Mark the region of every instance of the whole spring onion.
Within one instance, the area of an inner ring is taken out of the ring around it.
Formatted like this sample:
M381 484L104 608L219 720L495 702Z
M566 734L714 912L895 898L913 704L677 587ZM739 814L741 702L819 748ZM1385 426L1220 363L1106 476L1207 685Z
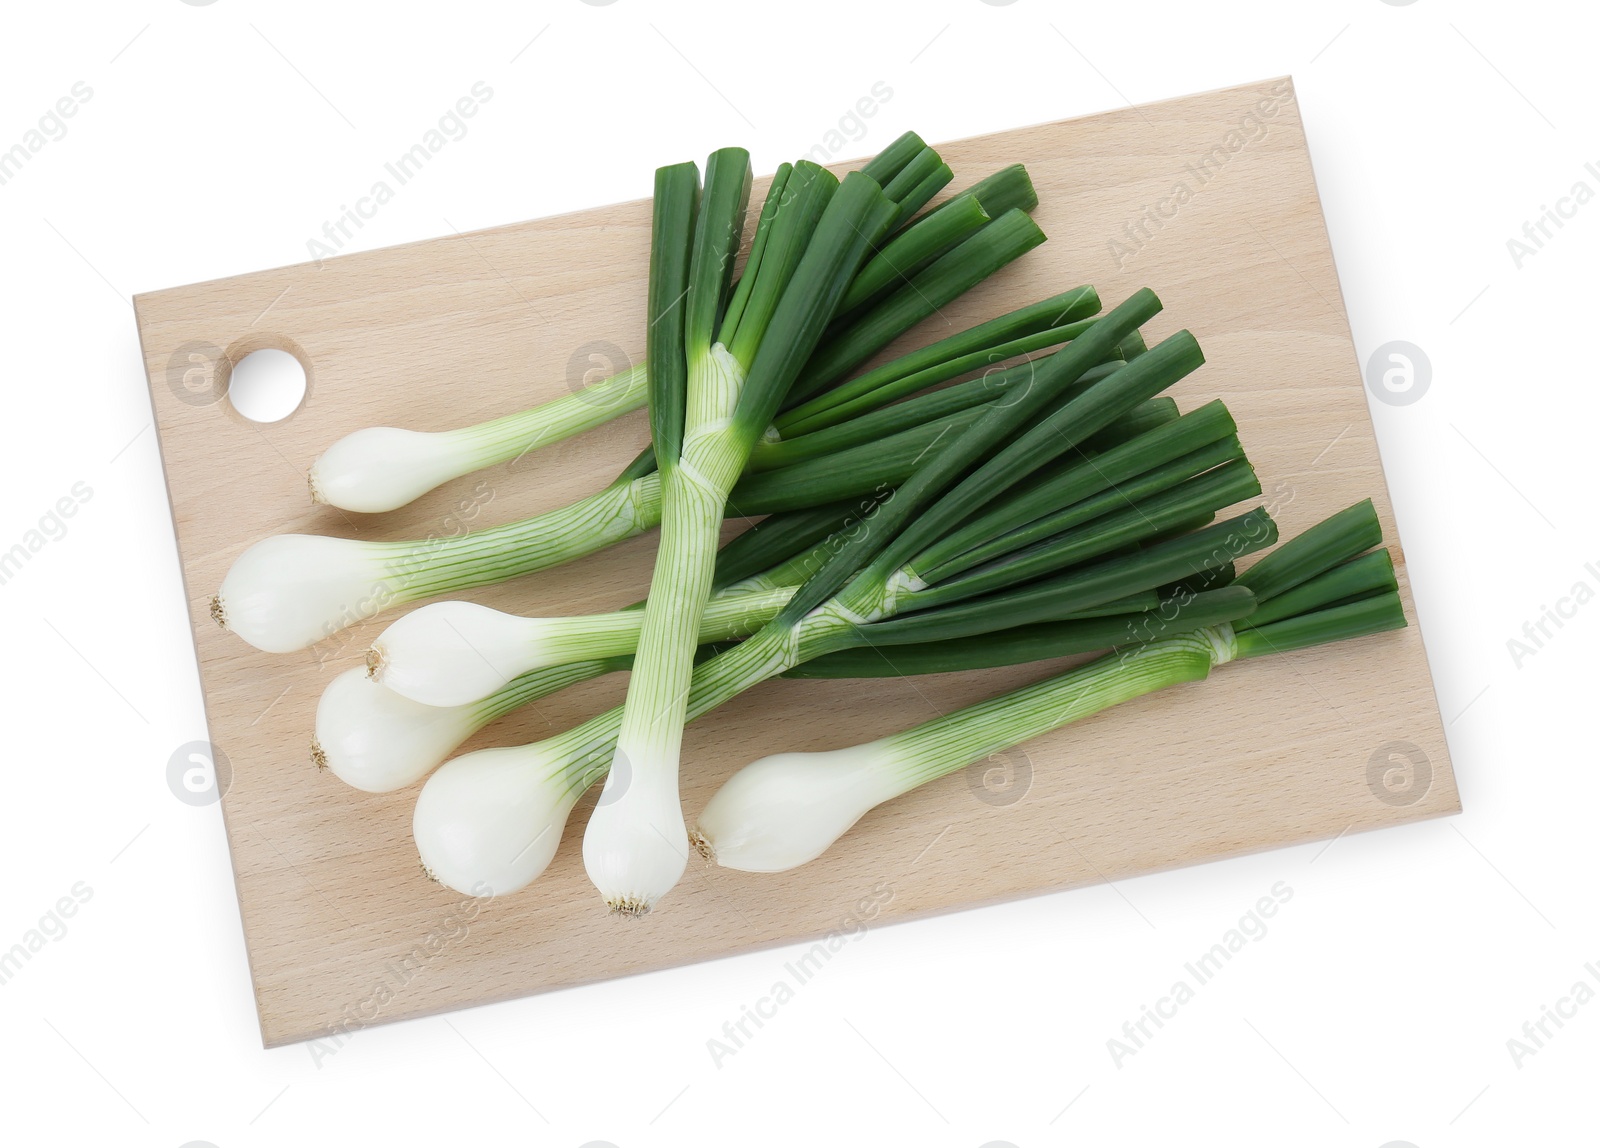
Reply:
M723 867L753 872L784 872L818 857L872 808L987 756L1120 703L1181 683L1200 680L1226 662L1377 633L1406 625L1390 566L1390 577L1363 582L1369 588L1356 599L1342 601L1345 587L1328 585L1300 598L1301 611L1286 615L1271 609L1272 621L1249 625L1250 615L1176 636L1141 642L1077 668L876 741L837 750L770 755L743 767L716 792L699 819L692 839L703 856ZM1362 549L1371 538L1345 536L1333 545L1316 532L1343 533L1332 519L1256 564L1257 577L1239 579L1279 593L1260 602L1263 612L1309 578L1353 564L1349 551ZM1369 502L1344 513L1377 525ZM939 653L929 646L917 662ZM1232 589L1254 599L1247 585Z
M897 206L871 177L857 171L837 185L819 168L806 188L779 209L763 267L784 231L787 212L807 224L803 254L763 328L747 341L759 345L746 371L728 346L740 342L753 311L747 309L736 332L717 332L750 180L748 155L732 148L711 156L698 217L693 214L699 176L691 164L661 169L657 175L655 228L652 243L649 330L650 409L653 449L664 487L660 542L615 752L628 784L609 787L584 833L584 859L588 874L610 909L627 915L644 911L681 876L688 851L678 791L678 763L688 695L725 505L753 449L875 242L894 222Z

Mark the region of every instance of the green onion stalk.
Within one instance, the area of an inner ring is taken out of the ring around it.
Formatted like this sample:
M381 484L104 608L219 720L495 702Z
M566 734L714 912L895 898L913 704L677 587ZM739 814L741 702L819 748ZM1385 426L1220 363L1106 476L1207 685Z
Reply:
M1209 594L1230 592L1253 603L1241 617L1136 642L1057 675L872 742L830 751L774 754L741 768L716 792L699 818L692 838L703 857L723 867L754 872L783 872L817 858L873 808L986 757L1132 699L1205 678L1229 662L1362 637L1407 625L1387 551L1359 552L1381 540L1370 501L1344 511L1262 559L1225 592L1202 592L1187 601L1190 607ZM971 665L951 643L897 651L906 665L927 667L934 663ZM1041 636L1017 633L990 638L991 654L1015 641L1034 648Z
M669 887L681 875L687 842L678 796L678 763L689 689L725 506L750 454L878 237L892 225L898 208L874 179L858 171L839 183L820 167L792 172L745 309L724 305L750 183L748 155L740 149L723 149L708 159L704 196L695 215L699 176L692 163L661 169L657 175L651 269L648 354L652 445L663 485L660 542L610 775L614 780L585 831L584 858L589 875L610 908L627 915L647 911L663 882ZM796 252L793 272L769 279L764 270L776 252Z

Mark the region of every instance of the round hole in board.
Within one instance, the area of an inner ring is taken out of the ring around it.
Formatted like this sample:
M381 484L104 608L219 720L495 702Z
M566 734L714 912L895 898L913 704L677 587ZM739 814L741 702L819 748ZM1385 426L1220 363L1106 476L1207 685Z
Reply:
M273 347L265 347L249 352L233 364L227 384L227 394L231 406L246 419L261 423L277 423L291 414L304 402L307 391L307 375L305 367L298 357L289 351Z

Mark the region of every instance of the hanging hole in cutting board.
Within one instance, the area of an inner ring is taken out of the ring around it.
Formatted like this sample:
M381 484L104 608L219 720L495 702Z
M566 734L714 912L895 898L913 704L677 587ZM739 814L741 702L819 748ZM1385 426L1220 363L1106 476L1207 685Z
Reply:
M289 350L268 346L249 351L234 362L227 383L227 399L234 410L250 421L261 423L277 423L294 413L304 401L308 392L307 370L299 356Z

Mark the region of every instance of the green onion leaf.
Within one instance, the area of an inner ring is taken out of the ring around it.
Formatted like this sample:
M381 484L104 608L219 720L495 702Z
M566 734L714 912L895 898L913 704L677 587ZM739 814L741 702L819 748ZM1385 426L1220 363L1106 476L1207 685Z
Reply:
M789 401L808 398L832 385L899 333L935 313L937 309L1046 240L1044 234L1025 212L1011 211L997 217L964 242L934 262L867 315L852 321L828 342L826 349L805 367L805 373L788 392Z
M1011 210L1033 211L1038 203L1037 193L1024 165L1013 164L989 176L930 211L920 219L913 222L911 227L926 222L951 209L956 200L965 195L972 195L993 218Z
M649 381L649 406L653 445L657 466L664 471L676 465L681 448L685 415L684 403L687 387L687 362L685 352L685 315L699 186L698 171L692 162L662 167L656 174L648 296L647 358Z
M954 202L951 210L907 228L887 244L869 261L856 278L840 305L841 314L853 312L891 288L905 282L939 256L978 231L992 219L976 198L968 195Z
M1070 454L1063 465L998 506L991 509L935 543L916 559L913 569L925 581L939 581L960 569L949 566L957 556L969 554L1018 530L1029 530L1018 539L1026 545L1074 524L1075 508L1093 496L1112 492L1120 485L1148 472L1177 464L1180 460L1213 457L1219 462L1244 455L1235 434L1237 426L1221 400L1214 400L1176 420L1129 439L1103 453L1085 459L1081 452ZM1005 551L998 548L974 555L980 562ZM1047 520L1058 506L1063 516L1057 525Z
M1399 594L1392 591L1361 600L1239 631L1237 635L1237 655L1240 659L1277 653L1404 628L1407 624Z
M917 133L908 131L894 141L877 156L862 167L861 171L882 186L889 183L914 159L926 149L926 144Z
M898 616L863 627L874 644L900 644L967 636L992 631L999 624L1007 627L1054 620L1138 590L1156 587L1266 547L1277 541L1277 528L1264 509L1258 508L1233 519L1049 578L935 609Z
M1381 527L1371 500L1367 499L1333 515L1297 536L1239 576L1237 583L1249 587L1263 603L1342 562L1380 544L1382 540Z
M1255 608L1256 600L1247 590L1232 587L1159 604L1148 610L1120 611L1099 617L1028 625L963 638L883 647L865 645L826 654L787 671L785 677L826 679L901 676L964 671L1020 664L1099 651L1157 637L1164 638L1245 617Z
M1396 590L1397 586L1392 559L1387 549L1380 549L1343 563L1263 603L1243 625L1262 626L1296 615L1330 607L1374 594Z

